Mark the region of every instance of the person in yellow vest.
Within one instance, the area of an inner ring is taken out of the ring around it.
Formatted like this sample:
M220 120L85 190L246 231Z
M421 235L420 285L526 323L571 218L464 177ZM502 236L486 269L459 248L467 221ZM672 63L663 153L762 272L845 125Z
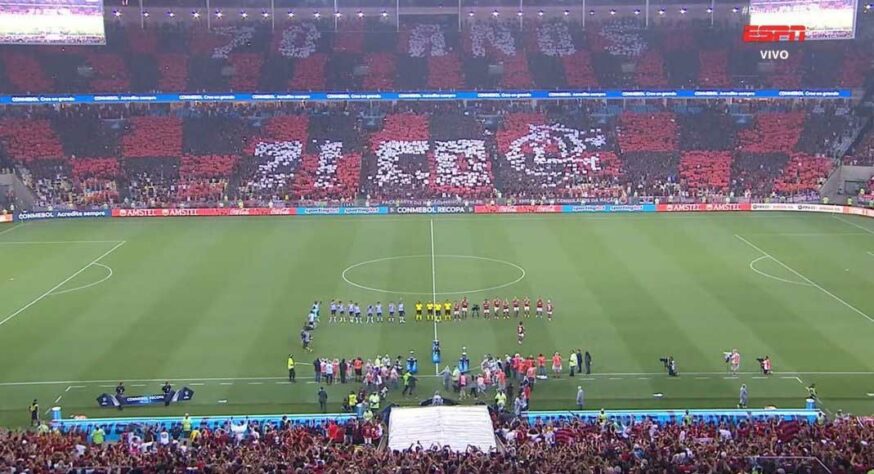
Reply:
M599 413L598 417L598 421L602 426L606 424L608 419L608 417L606 414L604 409L602 408Z
M293 355L289 354L287 361L288 375L290 382L296 382L295 361Z
M193 429L190 434L189 437L189 441L193 443L197 441L201 436L201 433L199 429Z
M417 301L415 305L415 317L417 321L421 321L422 319L422 313L423 305L421 301Z
M507 396L503 390L499 390L496 395L495 398L496 407L498 410L502 410L506 407Z
M190 417L188 413L186 413L181 421L183 434L186 438L189 438L192 430L192 423Z
M853 199L852 197L848 197L847 200L847 206L853 206Z
M828 196L824 196L822 199L822 203L825 205L827 205L829 204L829 200Z
M358 403L357 396L354 391L350 391L350 392L347 399L348 408L350 412L355 410L355 408Z
M692 416L688 410L686 410L683 418L683 422L684 426L691 426L693 421L693 417Z
M97 445L95 446L100 446L104 443L105 439L105 432L101 426L97 426L91 434L91 438L92 444Z
M373 420L373 412L369 409L368 409L364 411L363 417L366 422L369 422Z
M372 392L368 398L369 406L370 410L378 411L380 407L380 399L381 401L379 394L376 392Z

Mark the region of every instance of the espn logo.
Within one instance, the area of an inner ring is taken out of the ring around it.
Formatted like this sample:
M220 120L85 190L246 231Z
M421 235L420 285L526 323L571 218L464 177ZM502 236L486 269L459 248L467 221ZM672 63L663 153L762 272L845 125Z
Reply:
M805 41L806 35L806 27L799 25L745 25L742 38L743 42L748 43L787 42L801 42Z

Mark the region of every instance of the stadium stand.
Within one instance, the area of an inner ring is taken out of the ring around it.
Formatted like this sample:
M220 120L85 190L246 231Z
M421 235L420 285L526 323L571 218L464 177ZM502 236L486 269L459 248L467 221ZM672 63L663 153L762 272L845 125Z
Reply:
M652 421L612 420L606 423L577 419L550 421L493 415L493 430L502 449L486 452L471 448L460 452L432 446L413 446L407 449L390 451L376 449L386 434L378 418L371 421L345 418L318 423L294 424L287 419L269 423L240 419L217 426L198 424L185 433L180 424L145 424L129 427L119 434L120 442L107 442L90 432L51 433L47 426L39 432L0 431L0 469L22 472L32 470L65 471L82 469L167 470L334 472L512 472L522 469L543 472L625 472L638 471L695 472L820 472L823 468L835 472L863 472L874 464L871 419L848 417L818 422L775 420L731 422L727 421L658 424Z
M69 207L108 204L130 206L203 206L225 204L256 206L313 202L334 203L436 200L447 202L528 199L591 203L715 199L818 201L819 188L834 167L839 143L846 143L860 122L846 107L814 104L790 109L778 102L734 105L715 101L704 106L636 105L626 107L598 104L553 103L535 106L524 102L463 104L457 103L398 104L266 105L199 104L173 110L160 106L69 106L3 119L0 144L46 205ZM87 159L116 160L109 183L91 183L86 189L73 182L77 161ZM847 163L870 163L870 133L859 141ZM182 169L222 171L196 176L197 184ZM95 191L111 191L102 198L93 197ZM64 192L47 192L57 186Z
M326 32L313 22L303 21L280 25L275 32L262 23L228 23L209 31L182 22L140 30L138 25L111 25L107 33L113 48L109 51L64 49L49 47L26 50L11 47L0 55L7 81L0 81L0 93L93 92L214 91L341 90L376 90L390 87L456 89L524 88L593 87L663 88L667 86L713 88L761 86L791 88L804 86L857 88L865 86L873 55L862 41L831 42L804 49L793 48L790 57L770 69L758 69L752 55L736 39L739 32L733 28L689 23L644 29L637 18L618 18L597 22L580 34L576 22L551 20L520 27L513 21L472 21L459 30L441 22L421 20L404 21L398 32L376 19L364 19L335 33ZM363 80L353 73L360 66L368 67ZM503 70L495 76L488 69L492 64Z

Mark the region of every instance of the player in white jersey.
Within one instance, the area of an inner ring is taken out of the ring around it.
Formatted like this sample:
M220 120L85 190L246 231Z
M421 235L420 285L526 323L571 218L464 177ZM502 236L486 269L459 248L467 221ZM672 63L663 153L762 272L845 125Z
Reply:
M377 322L382 323L383 321L383 308L381 302L378 301L376 304L375 309L376 314Z
M339 320L340 324L345 322L346 308L342 301L339 301L337 305L337 310L339 314ZM350 307L350 311L351 313L351 309Z
M730 369L732 375L736 375L740 367L741 361L741 357L737 349L733 349L729 359Z
M355 303L354 306L354 323L361 323L361 311L359 303Z
M401 299L398 303L398 308L397 306L399 318L399 323L405 323L405 311L404 304L402 300Z
M367 320L366 322L371 324L374 323L374 306L372 305L368 305L367 310Z
M388 320L389 324L394 322L395 314L395 307L396 309L394 302L390 301L388 305Z
M329 322L333 322L332 323L337 321L336 317L337 309L337 305L336 301L332 299L330 303L330 317Z

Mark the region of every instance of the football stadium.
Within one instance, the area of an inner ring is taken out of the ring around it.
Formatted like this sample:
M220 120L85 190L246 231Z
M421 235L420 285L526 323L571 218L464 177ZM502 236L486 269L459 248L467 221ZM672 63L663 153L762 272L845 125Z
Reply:
M589 473L650 472L873 473L874 458L874 5L846 0L657 1L411 2L356 1L0 0L0 418L0 472L216 472Z

